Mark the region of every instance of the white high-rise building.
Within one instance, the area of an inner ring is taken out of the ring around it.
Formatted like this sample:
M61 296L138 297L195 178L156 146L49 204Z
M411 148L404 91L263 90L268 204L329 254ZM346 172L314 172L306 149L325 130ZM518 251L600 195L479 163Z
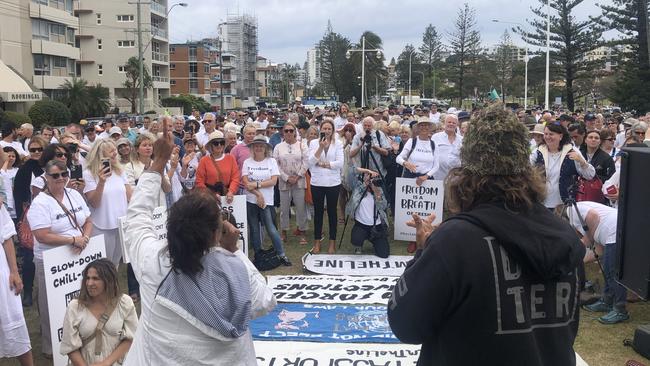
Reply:
M319 58L320 58L320 50L317 48L312 48L307 51L307 64L306 62L307 68L306 72L307 74L307 85L312 88L316 83L320 82L321 78Z
M120 111L131 112L131 104L126 98L128 91L123 85L126 80L125 65L130 57L138 57L137 5L126 0L75 0L75 13L79 18L79 32L78 37L82 58L79 64L79 75L90 84L100 84L109 89L111 105L120 107ZM154 0L150 2L142 2L141 9L142 36L144 64L151 76L153 87L145 90L144 107L146 111L160 107L160 99L170 96L169 68L168 5L167 0Z
M258 48L257 27L257 20L254 16L243 14L245 15L229 15L224 23L219 24L219 32L223 51L234 55L234 59L235 67L233 71L234 82L238 95L241 99L252 97L256 97L257 91L257 82L255 74L257 63Z

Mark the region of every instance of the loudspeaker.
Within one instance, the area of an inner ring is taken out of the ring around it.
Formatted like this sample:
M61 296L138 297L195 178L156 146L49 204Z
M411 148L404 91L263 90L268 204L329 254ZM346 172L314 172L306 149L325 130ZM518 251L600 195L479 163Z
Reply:
M619 194L617 232L617 259L616 263L617 277L619 283L642 298L647 300L650 292L650 148L624 148L622 154Z

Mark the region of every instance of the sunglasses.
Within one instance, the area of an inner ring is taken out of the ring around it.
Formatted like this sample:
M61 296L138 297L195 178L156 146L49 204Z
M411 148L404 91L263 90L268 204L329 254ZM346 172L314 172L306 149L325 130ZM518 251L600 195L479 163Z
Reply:
M225 146L225 140L216 140L212 142L213 145L217 145L217 146L221 145Z
M60 173L55 173L49 174L48 172L48 175L54 179L58 179L62 177L64 178L68 178L69 177L69 173L68 171L64 171Z
M43 152L44 149L41 147L38 147L34 148L30 148L28 149L30 153L34 153Z
M66 155L67 154L58 152L54 154L56 155L55 156L58 158L60 158L66 156Z
M296 131L293 129L284 129L284 132L287 133L293 133Z
M203 124L208 124L206 123L215 122L212 120L203 120Z
M610 141L610 142L615 140L613 138L609 138L607 139L603 139L606 141Z

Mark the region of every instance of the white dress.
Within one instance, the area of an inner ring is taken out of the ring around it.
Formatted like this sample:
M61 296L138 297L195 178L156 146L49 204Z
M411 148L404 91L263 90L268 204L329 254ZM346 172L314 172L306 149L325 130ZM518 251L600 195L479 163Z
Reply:
M31 348L28 331L24 317L20 295L16 295L10 288L9 283L9 279L10 271L4 247L0 242L0 330L1 334L0 339L0 358L16 357L27 353ZM12 221L5 207L1 205L0 210L0 240L4 241L11 238L16 232Z
M102 343L100 355L95 356L95 347L96 337L83 346L83 340L89 338L95 331L98 320L87 307L80 305L76 299L71 301L66 311L63 326L63 337L60 347L61 354L66 355L76 350L80 351L82 357L88 365L101 361L107 358L124 339L133 340L138 323L135 305L128 295L122 294L118 304L102 329ZM117 361L113 366L118 366L122 363Z

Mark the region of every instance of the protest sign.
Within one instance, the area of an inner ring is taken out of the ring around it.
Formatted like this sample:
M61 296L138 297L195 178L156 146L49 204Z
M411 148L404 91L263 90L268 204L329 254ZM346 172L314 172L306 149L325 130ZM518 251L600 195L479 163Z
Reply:
M167 216L167 210L165 206L158 206L153 211L153 220L154 230L159 240L165 240L167 236L167 230L166 226ZM118 218L119 231L118 229L119 239L122 246L122 258L124 263L131 263L126 249L127 248L125 238L126 238L125 234L127 229L127 223L126 216Z
M290 346L283 342L263 341L255 341L254 343L258 366L300 365L311 366L331 366L336 365L343 366L362 365L407 366L416 365L420 351L420 345L394 344L344 344L332 343L324 344L312 342L291 342Z
M228 212L233 215L237 224L237 227L240 231L240 238L238 242L238 247L248 256L248 245L247 241L248 235L247 218L246 195L235 195L232 204L226 203L226 197L222 196L221 201L222 209L224 212Z
M82 280L82 272L89 263L97 259L106 257L105 243L103 235L91 237L87 246L80 254L76 254L71 245L66 245L44 251L43 256L44 273L46 286L53 354L54 366L62 366L67 365L68 357L60 355L59 351L63 333L63 323L68 303L78 295Z
M437 180L428 180L423 182L421 186L417 186L415 178L396 178L394 234L394 240L411 241L415 241L415 229L405 224L412 219L412 214L415 213L422 217L427 217L434 213L436 217L433 223L438 225L442 220L443 210L444 188L443 181Z
M307 253L302 260L306 269L314 273L332 275L371 276L401 276L407 264L413 257L411 256L390 256L384 259L371 255L338 255L320 254L316 255Z
M316 303L357 304L387 304L398 277L362 277L340 276L309 276L298 275L294 276L268 276L268 286L271 287L278 302Z
M254 340L310 341L315 342L350 343L395 343L399 342L392 332L388 322L386 306L362 305L351 306L318 304L278 304L274 310L265 316L250 321L250 329Z

